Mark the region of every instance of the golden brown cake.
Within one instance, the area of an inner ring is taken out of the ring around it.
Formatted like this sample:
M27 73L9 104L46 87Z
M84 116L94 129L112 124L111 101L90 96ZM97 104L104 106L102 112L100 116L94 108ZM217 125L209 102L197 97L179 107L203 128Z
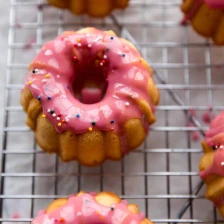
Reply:
M205 182L207 186L206 198L212 201L218 209L224 218L224 112L223 112L215 118L211 123L209 130L206 133L206 138L202 143L203 151L204 149L204 154L200 162L200 176Z
M127 204L127 202L120 199L116 194L108 192L102 192L98 194L94 193L88 194L84 192L81 192L75 196L72 196L68 199L60 199L56 200L49 205L45 211L39 212L38 216L33 220L31 224L55 224L60 223L67 224L74 223L72 224L97 223L106 224L110 223L117 224L154 224L142 214L140 212L136 204Z
M155 120L154 111L159 99L159 93L152 79L152 70L133 45L126 40L118 38L112 31L100 31L94 28L86 28L76 32L72 31L65 32L54 40L46 43L31 64L26 78L25 85L21 95L21 103L27 114L27 124L35 133L37 143L48 153L58 153L63 161L77 160L84 165L92 166L101 164L105 159L119 160L127 153L141 145L147 134L149 127Z
M72 13L79 15L82 14L87 14L94 17L102 17L106 16L111 13L112 10L117 9L123 9L127 7L128 5L129 0L48 0L49 4L50 4L57 7L65 9L69 9Z
M218 45L224 45L224 1L222 0L183 0L182 9L182 11L185 13L185 17L183 21L183 24L188 22L189 21L191 22L192 26L197 32L203 36L208 38L212 38L215 44Z

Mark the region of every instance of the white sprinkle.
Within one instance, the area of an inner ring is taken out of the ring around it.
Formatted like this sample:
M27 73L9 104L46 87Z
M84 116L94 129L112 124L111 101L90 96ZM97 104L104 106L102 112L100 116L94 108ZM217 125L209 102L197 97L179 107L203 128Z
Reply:
M91 35L88 33L85 35L88 37Z
M224 166L224 162L221 162L221 165Z
M101 40L101 38L99 37L95 39L94 42L97 42Z
M56 117L56 114L54 113L51 115L54 117Z
M76 44L80 47L83 45L80 43Z
M44 79L43 78L42 83L45 83L46 81L46 79Z
M88 44L88 47L91 48L93 46L90 44Z
M53 52L50 50L46 50L45 55L48 56L53 55Z
M57 117L57 120L60 120L60 117Z
M55 76L58 78L60 78L60 75Z
M48 64L57 69L59 68L59 64L57 60L54 58L53 58L49 60L48 63Z
M34 69L34 74L36 74L40 71L38 69Z
M68 118L65 119L67 123L69 120Z
M224 147L222 144L220 147L222 150Z
M125 106L129 106L130 104L131 103L127 102L126 101Z
M119 50L118 54L121 55L122 54Z
M79 216L83 215L82 212L78 212L76 216L78 217Z
M101 61L100 66L103 66L103 63Z
M107 55L103 55L105 56L102 58L107 59Z
M51 109L46 110L49 112L51 112Z

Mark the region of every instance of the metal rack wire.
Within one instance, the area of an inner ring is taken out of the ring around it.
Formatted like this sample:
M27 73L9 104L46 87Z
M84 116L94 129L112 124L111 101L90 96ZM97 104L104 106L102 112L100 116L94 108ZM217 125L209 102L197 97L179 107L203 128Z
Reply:
M90 191L114 191L122 197L139 205L140 209L156 223L224 223L210 202L205 199L205 190L198 176L198 165L201 154L200 141L192 142L192 132L199 133L203 137L206 125L199 116L208 110L211 114L224 109L220 104L221 95L224 85L220 85L224 69L224 65L217 55L223 55L223 49L216 47L211 43L197 36L189 26L183 27L179 24L181 14L179 7L181 0L131 0L129 8L124 12L116 12L111 16L103 20L90 19L86 16L75 17L66 12L50 7L40 0L11 0L9 29L8 50L5 96L5 119L3 131L3 148L0 157L2 163L0 169L1 190L0 219L1 223L19 222L23 223L29 222L39 209L43 209L52 199L63 197L81 190ZM43 43L65 30L72 29L78 29L87 26L93 26L103 29L112 29L120 35L134 43L154 68L156 81L161 93L161 102L157 109L157 123L151 128L151 132L143 145L120 162L106 162L103 166L89 169L78 165L74 162L67 164L63 163L54 155L47 155L37 147L32 133L25 125L25 116L19 103L19 94L23 84L23 78L30 60L39 49ZM15 219L11 218L12 212L21 212L21 218ZM192 113L193 109L198 114Z

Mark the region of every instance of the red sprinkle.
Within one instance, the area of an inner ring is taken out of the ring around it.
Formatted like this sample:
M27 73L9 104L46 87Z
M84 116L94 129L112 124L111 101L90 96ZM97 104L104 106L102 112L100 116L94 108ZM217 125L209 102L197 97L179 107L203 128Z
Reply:
M75 56L74 55L73 59L76 64L80 63L79 62L78 58Z
M10 216L14 219L15 219L21 218L21 215L17 212L14 213Z
M190 109L189 112L191 116L196 116L196 111L194 109Z
M191 133L193 141L197 142L198 140L199 142L200 137L199 133L197 132L199 131L194 131Z
M211 121L211 116L209 112L205 112L203 115L203 117L202 117L204 122L206 123L210 123Z
M35 39L30 39L30 40L26 42L23 48L26 50L31 48L34 43L36 42Z

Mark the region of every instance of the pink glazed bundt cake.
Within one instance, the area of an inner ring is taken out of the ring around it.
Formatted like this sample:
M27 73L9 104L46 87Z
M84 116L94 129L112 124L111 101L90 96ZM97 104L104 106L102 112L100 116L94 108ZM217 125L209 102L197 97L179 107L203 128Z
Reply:
M206 198L212 201L218 209L224 218L224 111L212 121L209 129L206 133L206 138L202 143L203 151L204 149L204 154L200 162L200 176L205 182L207 186Z
M183 0L182 9L182 10L185 14L185 19L184 17L183 23L187 23L189 20L191 23L193 28L200 34L205 37L212 38L215 44L218 45L224 45L224 1L222 0Z
M31 64L26 78L25 85L21 95L21 102L27 114L27 124L35 133L37 142L43 150L49 153L58 153L63 161L77 160L84 165L92 166L100 164L106 159L120 160L123 155L136 148L142 143L146 136L150 125L155 122L154 110L159 100L159 93L152 79L152 70L133 45L125 39L120 39L111 31L101 31L94 28L86 28L75 32L71 31L65 32L54 40L45 44Z
M149 219L145 218L144 214L140 213L140 212L136 204L129 204L125 201L120 199L117 195L107 192L102 192L98 194L94 193L89 194L82 192L67 199L58 199L51 203L45 211L40 211L37 217L33 220L31 224L57 224L61 223L66 224L85 224L89 223L94 224L143 224L153 224Z
M104 17L111 13L114 9L125 9L128 5L129 0L48 0L49 4L64 9L68 9L73 13L78 15L83 14L87 14L94 17Z

